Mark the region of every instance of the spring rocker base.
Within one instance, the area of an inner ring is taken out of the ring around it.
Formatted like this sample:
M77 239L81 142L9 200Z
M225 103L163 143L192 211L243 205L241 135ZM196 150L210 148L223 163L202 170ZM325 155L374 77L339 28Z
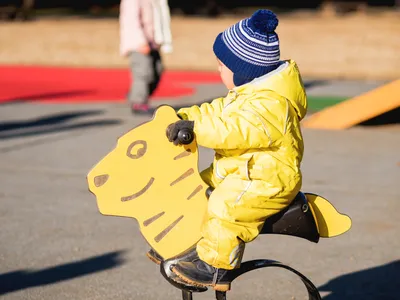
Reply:
M312 282L305 276L296 270L278 261L263 259L259 260L253 260L242 263L241 267L235 271L232 275L232 281L241 275L245 273L250 272L257 269L271 267L282 268L287 270L297 275L301 279L305 286L308 292L309 300L322 300L318 290ZM167 261L162 263L160 269L161 273L167 281L175 287L182 290L182 300L193 300L193 293L198 292L203 292L207 291L207 288L201 288L188 285L180 281L176 281L176 278L170 270L170 267L173 265L174 261ZM215 291L215 298L218 300L227 300L227 292Z

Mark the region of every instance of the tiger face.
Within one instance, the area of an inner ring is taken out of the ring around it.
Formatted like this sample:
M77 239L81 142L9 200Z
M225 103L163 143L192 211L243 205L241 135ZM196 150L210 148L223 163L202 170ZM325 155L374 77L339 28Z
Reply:
M117 146L100 161L89 173L87 177L89 189L96 197L98 208L101 214L115 216L132 217L138 221L142 234L151 247L166 259L179 254L196 244L201 237L200 230L206 210L207 202L205 193L206 187L198 172L198 152L195 140L191 145L175 146L169 142L166 136L166 129L168 125L179 120L173 108L166 106L162 106L156 111L152 120L133 129L118 139Z

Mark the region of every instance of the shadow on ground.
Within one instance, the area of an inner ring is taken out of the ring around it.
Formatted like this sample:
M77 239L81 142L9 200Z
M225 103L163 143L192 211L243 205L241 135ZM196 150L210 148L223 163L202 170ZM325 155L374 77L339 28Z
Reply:
M325 80L309 80L304 82L304 86L307 90L309 88L318 86L326 84L329 81Z
M62 281L68 280L114 268L124 263L122 256L124 251L116 251L78 261L52 267L37 271L25 270L20 270L2 274L0 274L0 295L29 288L34 287L52 284Z
M101 110L88 110L86 111L82 111L68 112L49 115L29 120L13 121L4 122L0 123L0 139L9 139L21 137L34 136L38 135L79 129L93 127L101 127L120 124L122 122L116 119L96 120L77 122L70 124L65 124L66 122L73 121L80 118L102 114L105 112Z
M319 287L319 291L326 291L331 293L323 298L325 300L354 300L358 299L367 300L392 300L399 299L399 294L398 290L400 285L400 259L387 264L340 276Z
M400 124L400 107L397 108L390 111L380 115L364 122L360 123L361 126L370 126L389 125Z

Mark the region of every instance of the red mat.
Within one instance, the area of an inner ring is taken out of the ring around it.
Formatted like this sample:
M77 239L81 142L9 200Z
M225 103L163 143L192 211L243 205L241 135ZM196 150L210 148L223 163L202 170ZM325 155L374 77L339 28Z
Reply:
M29 101L54 103L101 102L121 102L126 101L126 95L130 86L130 75L129 70L125 69L66 68L50 67L8 66L0 66L0 103L18 101ZM195 91L192 84L217 83L221 82L219 74L212 72L190 72L166 71L163 76L159 86L151 99L154 100L165 98L176 98L184 96L192 95Z

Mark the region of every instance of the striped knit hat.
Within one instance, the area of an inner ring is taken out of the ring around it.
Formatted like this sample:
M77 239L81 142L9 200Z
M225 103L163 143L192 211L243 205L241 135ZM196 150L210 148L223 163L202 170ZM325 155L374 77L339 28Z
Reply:
M232 71L234 75L234 84L237 86L247 83L256 78L266 74L278 67L280 58L279 38L275 30L278 24L278 20L275 14L269 10L257 10L251 17L240 21L223 32L218 35L214 43L213 48L214 52L218 59Z

